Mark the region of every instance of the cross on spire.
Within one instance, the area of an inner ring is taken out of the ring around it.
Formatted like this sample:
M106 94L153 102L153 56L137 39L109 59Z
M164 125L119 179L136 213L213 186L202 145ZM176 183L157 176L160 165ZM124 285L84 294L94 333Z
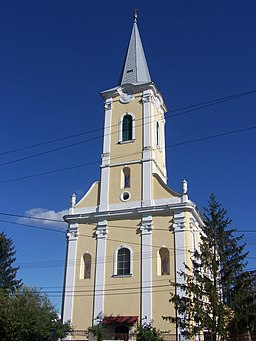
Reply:
M135 8L133 14L134 22L137 22L138 16L138 10L136 9Z

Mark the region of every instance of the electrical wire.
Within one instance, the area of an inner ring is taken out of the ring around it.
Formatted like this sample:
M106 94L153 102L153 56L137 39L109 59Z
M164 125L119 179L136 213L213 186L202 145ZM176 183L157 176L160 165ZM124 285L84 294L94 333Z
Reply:
M256 89L248 92L244 93L237 94L206 102L201 103L204 105L197 104L187 107L188 108L192 108L193 106L193 109L187 110L183 112L170 116L169 114L165 115L165 118L169 118L179 116L205 108L211 106L225 102L231 100L239 98L243 96L251 94L256 93ZM102 135L91 138L64 146L56 148L46 151L34 154L24 157L6 162L2 163L0 163L0 167L8 165L40 156L65 149L95 140L101 138L103 138L103 133ZM119 132L115 131L104 135L106 136L116 134ZM146 124L142 123L138 125L135 126L137 127L145 125ZM118 124L113 125L109 127L112 128L118 126ZM146 123L147 124L154 122L154 117L153 120ZM135 121L139 121L144 119L139 119ZM64 138L59 139L63 141Z
M251 90L249 91L243 92L211 100L202 102L195 104L179 108L177 108L166 113L167 118L168 117L175 117L183 115L187 113L207 107L212 105L224 103L224 102L229 101L256 93L256 90ZM94 129L79 133L77 133L55 139L53 139L39 143L21 147L7 151L2 152L1 151L0 156L33 148L48 144L54 143L72 138L92 133L96 132L103 131L102 127L97 129ZM178 113L174 115L173 113L183 110L193 109L191 108L195 108L194 109L194 110ZM118 126L118 124L117 124L106 127L109 129ZM195 109L197 107L199 109ZM143 119L138 119L141 120Z
M67 167L39 173L34 174L21 177L14 178L1 181L0 180L0 184L2 184L10 182L23 180L40 176L56 173L74 169L88 166L98 164L100 164L100 161L94 161L92 162L86 163L78 165ZM229 135L256 129L256 126L252 126L250 127L244 128L227 132L212 135L205 137L190 140L174 144L169 145L161 148L164 149L171 148L183 145L212 139ZM126 154L126 156L140 155L141 153L142 152L138 152L134 153ZM123 158L123 155L119 155L115 157L110 158L112 159L110 160L114 160L118 159ZM157 150L157 148L153 149L151 150Z

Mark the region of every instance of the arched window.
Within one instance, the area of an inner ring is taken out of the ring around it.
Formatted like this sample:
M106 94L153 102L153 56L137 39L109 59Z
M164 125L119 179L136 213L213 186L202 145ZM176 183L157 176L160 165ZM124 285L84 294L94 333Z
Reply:
M124 167L123 170L123 186L121 187L126 188L130 188L131 182L131 172L129 167Z
M135 139L135 116L133 113L129 112L125 112L120 116L119 123L119 128L118 141L120 144L128 142L133 142Z
M91 255L89 253L85 253L83 256L84 268L84 274L83 278L86 279L90 279L91 277Z
M122 128L122 141L127 141L132 140L133 136L132 137L133 127L133 122L132 124L133 119L131 115L127 114L123 117Z
M159 148L160 146L160 126L158 121L156 124L156 143Z
M169 275L170 273L170 263L169 250L167 248L163 247L159 250L159 269L158 274L161 275Z
M127 248L123 248L120 248L117 253L117 275L130 275L131 271L130 270L130 250Z

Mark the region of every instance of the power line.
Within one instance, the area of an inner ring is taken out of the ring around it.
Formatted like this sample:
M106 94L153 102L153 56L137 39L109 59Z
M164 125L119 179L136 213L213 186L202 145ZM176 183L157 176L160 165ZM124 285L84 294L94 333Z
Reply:
M63 137L57 138L59 139L54 139L39 143L30 145L24 147L18 148L3 152L0 153L0 156L3 155L9 154L25 150L37 147L44 145L53 143L69 139L83 135L95 132L102 131L103 129L101 128L97 128L99 129L96 129L75 134Z
M66 234L66 232L64 231L59 230L50 228L46 228L33 225L26 224L15 222L3 220L0 219L0 222L10 223L11 224L18 225L26 227L44 230L52 232L63 233L61 234ZM140 245L147 246L151 246L155 248L161 248L161 245L155 245L143 244L136 242L127 241L118 239L109 238L106 240L110 241L114 241L114 242L130 244L137 245L142 246ZM80 233L79 236L80 236L92 239L92 235L88 235ZM168 248L170 249L174 249L175 248ZM176 249L179 250L177 247Z
M96 137L81 141L73 143L72 144L60 147L50 150L42 152L28 156L13 160L3 163L0 164L0 167L15 163L26 160L36 157L48 154L54 152L58 151L81 144L91 141L95 140L102 137L103 136L98 136L100 137Z
M245 96L256 92L256 90L251 91L247 92L224 97L206 102L202 102L201 104L196 104L191 106L185 107L182 109L176 109L176 111L182 110L188 108L194 108L183 112L175 114L176 115L171 115L171 112L167 113L164 118L169 118L179 116L205 108L211 106L218 104ZM102 135L98 136L92 138L77 142L64 146L56 148L46 151L34 154L24 157L6 162L0 164L0 167L15 163L33 158L44 155L54 152L69 148L75 146L104 137L103 133ZM118 131L115 131L105 135L112 135L118 133ZM118 126L117 124L110 126L106 128L112 128ZM154 119L147 123L148 124L153 123ZM142 122L139 126L138 124L137 127L145 125ZM144 118L136 120L137 121L142 121ZM68 139L67 138L60 138L60 140ZM77 135L77 134L70 136L73 137ZM27 148L23 147L26 149L31 148L28 146ZM92 131L98 131L96 129ZM97 129L101 131L103 129ZM7 153L9 152L4 152L3 154ZM46 142L42 144L46 144ZM51 143L53 142L48 142Z
M59 230L55 229L42 227L33 225L31 225L23 223L9 221L0 219L0 222L8 223L16 225L18 225L31 228L42 230L45 230L51 232L55 232L65 234L67 233L64 231Z
M23 180L40 176L42 176L50 174L57 173L70 170L87 166L98 164L100 164L100 161L94 161L92 162L86 163L74 166L67 167L54 170L50 171L47 171L30 175L25 176L21 177L13 178L8 180L0 181L0 184L5 183Z
M13 217L23 218L27 219L51 222L55 222L65 224L67 223L63 220L46 218L39 217L33 216L22 215L13 213L1 212L0 211L0 215L3 215ZM232 232L235 233L244 233L242 232L249 233L256 233L256 228L251 228L253 229L236 229ZM116 225L108 224L108 227L115 228L119 228L124 229L122 228L128 229L132 229L133 231L136 227L127 226L123 225L122 226ZM166 229L162 229L154 227L153 230L154 230L171 233L170 232L172 231ZM95 226L95 223L89 223L86 225L90 225ZM6 221L4 222L8 222L12 223L10 221ZM187 230L182 230L185 231L189 231ZM198 231L193 231L196 232L200 232ZM31 224L30 228L32 226Z
M175 280L172 278L170 278L170 275L160 275L161 279L152 279L152 281L150 280L142 282L145 283L154 283L163 282L161 283L171 280ZM76 288L81 288L81 289L86 287L87 288L93 288L98 286L95 284L94 283L90 284L86 283L88 284L78 285L76 285ZM40 289L62 289L63 287L63 285L59 286L40 286ZM116 283L106 284L105 282L105 287L112 286L114 287L123 285L123 283ZM141 284L141 281L134 281L130 282L128 282L127 281L126 286ZM66 286L66 288L73 288L73 286ZM84 280L85 284L87 281L85 278ZM97 285L100 286L101 288L101 285Z
M0 215L3 215L13 217L23 218L27 219L51 222L55 222L63 224L65 224L67 223L63 220L56 219L44 218L40 217L23 215L11 213L4 212L0 212ZM256 233L256 228L251 228L253 229L236 229L232 232L235 233ZM108 224L108 226L106 227L126 229L130 229L134 230L136 227L127 226L123 225L122 226L116 225ZM161 231L164 232L168 232L168 233L172 232L172 231L165 229L158 228L154 227L153 230ZM95 226L96 223L88 223L87 225ZM201 232L199 231L193 230L195 231L193 232ZM10 222L11 224L11 221L4 221L6 222ZM28 225L31 227L34 225ZM187 230L182 230L185 231L189 231Z
M61 223L66 223L62 220L54 219L38 217L34 216L29 216L16 214L10 213L0 212L0 215L2 215L14 217L30 219L42 221L54 222Z
M207 101L201 102L187 106L183 107L177 108L166 113L166 117L175 117L180 116L193 111L202 109L206 107L214 105L219 104L246 96L256 93L256 90L252 90L250 91L243 92ZM89 130L87 131L66 136L55 139L53 139L39 143L21 147L0 153L0 156L17 152L37 147L65 140L84 135L96 132L103 131L103 128L99 128L97 129ZM187 110L181 113L173 114L173 113L177 112L183 110ZM106 127L111 128L118 126L117 124ZM188 110L193 108L193 110L186 111ZM100 137L95 137L98 138Z
M14 178L6 180L0 181L0 184L6 183L10 182L23 180L35 177L51 174L65 171L69 170L88 166L96 164L100 164L100 161L95 161L91 162L78 165L67 167L39 173L34 174L21 177ZM205 137L190 140L174 144L169 145L162 148L163 149L171 148L187 144L203 141L225 136L233 134L247 131L256 129L256 126L252 126L250 127L244 128L227 132L212 135ZM123 155L119 155L121 156L112 157L112 161L113 160L119 159L123 157ZM135 152L137 153L132 153L126 155L129 156L141 154L141 152ZM155 149L152 150L156 150L156 147Z

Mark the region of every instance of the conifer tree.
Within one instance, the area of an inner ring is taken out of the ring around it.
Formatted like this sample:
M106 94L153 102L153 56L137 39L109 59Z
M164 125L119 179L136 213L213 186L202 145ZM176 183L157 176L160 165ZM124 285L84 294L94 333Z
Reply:
M5 235L3 231L0 234L0 289L7 291L13 291L21 285L21 280L17 280L16 276L18 271L19 267L14 267L13 264L15 262L16 258L14 257L16 252L14 248L12 240Z
M215 197L212 193L208 203L208 207L204 209L205 213L204 214L204 232L211 241L216 244L216 249L218 253L223 299L225 303L230 303L230 294L236 280L237 276L241 274L246 264L245 260L248 253L244 252L245 243L242 243L243 235L237 236L233 236L236 230L228 227L231 225L231 221L227 216L227 211L221 207L221 204L217 202Z
M212 194L205 210L204 219L204 225L199 246L191 256L191 260L190 264L185 264L185 270L179 273L184 282L180 283L171 283L176 289L176 293L172 296L170 300L176 307L177 316L173 317L163 317L178 325L183 335L188 338L202 333L206 330L210 333L212 341L225 339L227 335L227 325L232 316L232 311L230 307L233 299L231 294L237 277L242 272L245 265L245 258L247 254L243 252L245 245L241 243L242 236L238 237L233 236L235 229L228 229L232 221L227 217L227 213L216 200L214 195Z
M249 339L256 335L256 269L251 271L246 271L239 275L236 280L235 284L232 290L230 295L231 299L231 306L233 313L233 319L229 322L228 327L230 338L235 341L239 337L245 336Z

